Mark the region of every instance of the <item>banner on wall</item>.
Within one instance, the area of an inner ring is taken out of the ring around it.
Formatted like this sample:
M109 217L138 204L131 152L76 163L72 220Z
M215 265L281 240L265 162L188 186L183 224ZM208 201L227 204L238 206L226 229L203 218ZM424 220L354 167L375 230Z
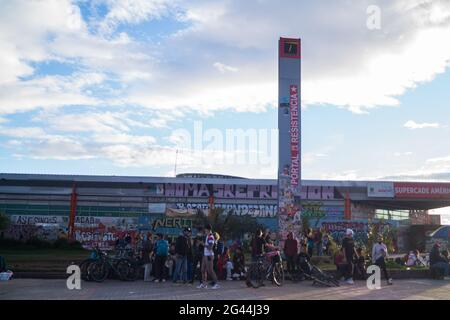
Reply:
M395 198L425 199L450 199L450 183L430 183L398 182L394 182L395 192Z

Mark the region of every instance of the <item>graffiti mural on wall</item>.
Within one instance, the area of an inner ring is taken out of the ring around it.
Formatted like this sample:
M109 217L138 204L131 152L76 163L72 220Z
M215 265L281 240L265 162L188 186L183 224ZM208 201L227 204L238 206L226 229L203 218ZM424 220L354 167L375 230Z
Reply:
M48 241L53 241L59 238L67 237L67 225L68 217L60 216L36 215L11 215L10 217L11 223L7 230L4 231L4 236L7 238L23 241L27 241L36 238Z
M156 216L149 216L143 216L139 217L138 226L139 231L144 233L147 232L154 234L160 233L172 239L176 237L181 233L183 228L188 227L193 228L193 220L184 216L179 216L169 217L164 215Z
M75 239L81 243L83 247L89 249L97 245L104 250L109 250L113 248L117 239L129 233L134 238L137 232L138 219L131 217L124 218L120 217L113 217L77 216L75 220ZM68 216L33 215L10 215L11 225L4 233L5 237L22 241L26 241L30 239L37 238L42 240L53 241L59 238L67 238Z
M321 226L327 233L331 234L334 240L340 243L345 235L346 229L352 229L354 232L354 238L356 242L367 243L368 239L368 231L369 223L366 219L366 221L322 221ZM392 223L384 222L378 222L381 223L380 228L380 232L387 227L392 227L393 225Z
M219 208L224 210L224 214L229 214L241 216L245 216L247 215L256 218L260 218L275 217L277 214L277 205L253 204L233 204L215 203L213 208ZM208 203L177 203L176 208L180 210L200 210L206 215L208 214L210 206Z
M114 249L116 241L121 238L126 236L127 234L131 236L133 244L138 232L138 218L129 217L125 218L119 217L77 217L75 224L75 239L81 243L84 248L90 249L97 246L104 250L110 250Z

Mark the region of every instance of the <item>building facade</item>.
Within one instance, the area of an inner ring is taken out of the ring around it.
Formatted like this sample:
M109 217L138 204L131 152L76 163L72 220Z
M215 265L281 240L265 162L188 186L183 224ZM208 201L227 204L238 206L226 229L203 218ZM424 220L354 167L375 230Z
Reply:
M76 239L88 248L97 245L105 249L111 249L118 238L126 234L134 235L141 232L163 233L170 237L176 237L184 227L192 227L194 215L199 211L208 214L210 208L223 208L223 214L249 216L275 232L279 232L278 187L277 179L248 179L228 176L192 174L180 175L174 178L152 177L88 176L16 174L0 174L0 210L10 217L12 226L1 235L23 241L35 237L51 240L66 236L69 225L71 206L75 209L74 231ZM439 217L428 215L428 209L450 206L450 184L395 182L327 181L304 180L300 189L302 204L302 217L307 218L312 228L323 228L339 241L347 228L352 228L358 241L366 241L368 221L380 221L399 230L411 225L440 224Z

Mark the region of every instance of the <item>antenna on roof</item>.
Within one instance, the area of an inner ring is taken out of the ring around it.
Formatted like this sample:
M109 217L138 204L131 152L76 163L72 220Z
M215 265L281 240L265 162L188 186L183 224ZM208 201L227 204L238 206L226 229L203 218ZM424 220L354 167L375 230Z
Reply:
M176 177L177 164L178 154L178 148L176 151L176 156L174 170L174 177Z

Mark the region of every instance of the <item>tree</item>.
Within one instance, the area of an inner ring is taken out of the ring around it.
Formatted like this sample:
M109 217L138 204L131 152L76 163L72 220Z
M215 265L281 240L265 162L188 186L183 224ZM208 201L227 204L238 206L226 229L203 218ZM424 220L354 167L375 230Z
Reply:
M246 233L254 233L257 228L265 228L260 224L258 223L256 219L249 216L239 216L235 215L231 212L226 214L222 208L213 208L207 216L200 210L198 211L193 220L193 226L198 230L202 230L206 223L211 224L214 232L218 232L222 239L229 240L242 239Z
M10 218L5 213L1 212L0 213L0 231L8 228L10 224Z
M376 242L379 236L381 235L383 241L387 248L389 253L394 253L396 250L395 246L396 236L396 230L390 225L385 223L384 220L379 220L381 221L375 222L369 221L368 226L368 238L367 243L368 253L371 254L372 247Z

